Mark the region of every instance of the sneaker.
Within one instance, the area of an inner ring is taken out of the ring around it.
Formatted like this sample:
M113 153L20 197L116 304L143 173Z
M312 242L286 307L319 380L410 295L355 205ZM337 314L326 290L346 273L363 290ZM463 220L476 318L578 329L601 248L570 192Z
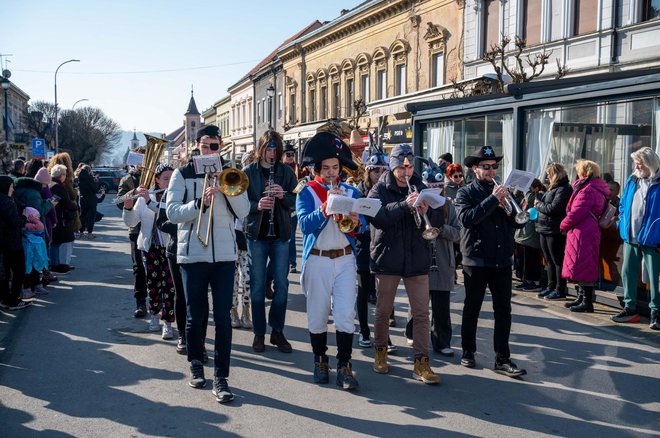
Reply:
M640 318L636 311L637 310L632 310L628 308L625 308L616 315L611 316L611 320L618 323L635 323L640 321Z
M358 341L358 346L362 348L371 348L373 345L373 343L369 336L365 337L361 334L359 334Z
M47 295L49 292L43 285L39 284L35 287L35 289L34 293L37 295Z
M239 317L237 308L233 307L230 311L231 327L234 328L240 328L241 326L240 318Z
M314 369L313 375L314 383L319 384L325 384L329 383L329 368L328 357L324 355L325 356L315 356Z
M289 269L289 273L298 273L297 268L295 265L291 265Z
M413 372L413 378L427 384L440 384L440 377L434 373L430 367L428 357L423 356L416 359L415 360Z
M544 298L544 297L549 295L554 292L556 292L552 289L542 289L537 295L538 298Z
M496 361L494 368L494 372L505 375L509 377L518 377L526 375L526 370L518 368L515 364L509 360L507 360L500 362Z
M520 289L525 292L531 292L540 291L541 289L541 287L534 282L530 280L524 288Z
M186 355L187 353L187 349L185 337L181 336L180 335L177 342L176 351L177 353L181 355Z
M153 332L158 331L160 331L160 325L159 320L160 322L160 317L157 315L152 315L151 318L148 330Z
M200 361L196 360L192 360L190 368L191 372L191 378L189 382L189 386L196 388L202 388L206 385L206 380L204 376L204 369L203 365Z
M389 321L389 327L396 327L396 320L394 316L390 316Z
M474 368L476 364L474 356L474 353L470 351L463 351L463 352L460 364L465 367L468 368Z
M388 342L387 349L388 354L395 354L398 350L397 346L392 343L391 339L388 338Z
M410 338L406 337L406 341L407 345L411 345L412 346L414 342L412 338Z
M215 377L214 380L212 393L215 397L217 402L222 403L227 403L234 400L234 396L229 386L226 378Z
M444 348L443 348L438 352L442 355L446 357L452 357L454 356L454 352L450 347L446 347Z
M524 281L521 282L512 286L512 289L517 290L525 290L523 289L527 286L528 282Z
M657 309L651 311L651 316L649 328L655 330L660 330L660 313Z
M32 305L32 301L25 301L19 300L18 304L12 305L7 305L3 304L2 307L8 310L13 311L19 310L23 309Z
M352 367L349 361L345 363L338 366L336 384L340 387L347 390L353 390L359 388L359 383L355 378L352 373Z
M167 322L164 322L162 329L162 339L164 340L168 340L173 339L174 335L171 323Z
M270 338L270 343L276 346L280 352L287 353L292 353L292 347L285 337L282 331L276 331L272 330Z
M37 295L30 289L24 289L21 293L21 297L19 297L23 300L34 298Z
M566 299L566 295L562 294L557 291L553 291L553 292L549 294L544 297L545 300L554 301L564 300Z

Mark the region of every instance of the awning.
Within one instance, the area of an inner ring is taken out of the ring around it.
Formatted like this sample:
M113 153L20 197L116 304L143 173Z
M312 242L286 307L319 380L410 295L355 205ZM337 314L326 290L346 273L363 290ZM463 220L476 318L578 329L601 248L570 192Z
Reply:
M311 138L317 133L318 129L322 127L329 122L325 121L324 122L302 125L294 127L284 133L283 138L284 141L289 141L294 140Z

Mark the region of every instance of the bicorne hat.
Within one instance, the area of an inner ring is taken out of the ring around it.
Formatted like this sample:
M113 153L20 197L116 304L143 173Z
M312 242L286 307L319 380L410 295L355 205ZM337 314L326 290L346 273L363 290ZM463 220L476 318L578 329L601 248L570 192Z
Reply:
M464 162L465 166L470 167L477 164L482 161L490 160L494 160L497 162L501 161L503 157L501 156L496 156L493 146L484 146L474 151L469 155L465 157Z
M218 126L212 125L205 125L207 126L200 127L198 131L197 130L196 140L199 141L203 136L207 136L216 137L220 138L220 130Z
M319 132L309 139L304 146L301 163L303 167L315 163L321 163L324 159L335 158L339 159L340 164L352 170L356 170L358 168L357 164L353 161L352 154L347 144L341 140L338 136L328 132Z
M295 152L295 148L293 144L288 142L286 143L284 143L284 152Z

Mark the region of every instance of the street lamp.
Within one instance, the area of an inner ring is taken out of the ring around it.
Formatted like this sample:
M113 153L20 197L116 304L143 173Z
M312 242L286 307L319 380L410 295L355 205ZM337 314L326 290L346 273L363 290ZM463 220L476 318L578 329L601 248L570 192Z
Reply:
M268 121L269 129L272 129L272 104L273 98L275 95L275 90L274 85L270 84L266 91L268 98Z
M70 59L60 64L57 68L55 72L54 79L54 85L55 107L55 152L57 153L59 152L58 135L58 116L57 93L57 74L60 68L64 65L71 62L81 62L77 59Z
M5 133L5 141L9 142L9 130L8 107L8 90L11 86L10 82L8 78L3 76L2 79L2 88L4 91L4 122L3 126Z
M89 100L85 98L84 99L80 99L74 103L72 107L72 111L75 110L75 106L80 102L87 101Z

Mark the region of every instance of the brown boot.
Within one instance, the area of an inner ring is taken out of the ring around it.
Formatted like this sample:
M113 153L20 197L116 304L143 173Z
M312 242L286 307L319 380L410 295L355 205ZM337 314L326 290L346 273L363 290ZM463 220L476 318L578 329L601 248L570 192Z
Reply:
M417 380L419 380L427 384L440 384L440 378L438 375L434 374L429 364L429 358L424 356L419 358L415 359L413 374L413 377Z
M375 355L374 364L373 368L376 373L385 374L389 373L389 368L387 362L388 353L387 351L387 347L375 347Z
M233 307L230 311L231 324L232 328L239 328L241 327L241 323L238 314L237 308Z

